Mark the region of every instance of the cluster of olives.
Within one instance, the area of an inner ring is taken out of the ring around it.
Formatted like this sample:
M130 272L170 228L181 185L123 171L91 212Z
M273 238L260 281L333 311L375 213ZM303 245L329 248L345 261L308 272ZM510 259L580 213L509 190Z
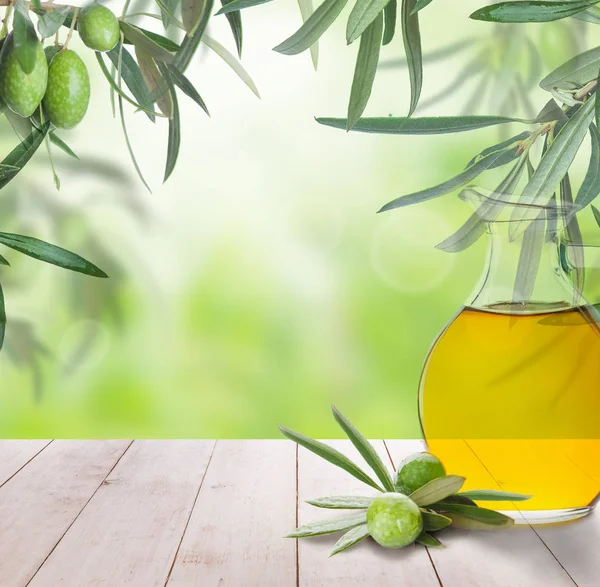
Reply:
M65 47L48 46L45 51L40 41L36 41L38 45L34 69L29 73L24 72L16 55L13 32L4 41L0 53L0 96L11 110L22 117L31 117L41 104L43 108L44 120L50 120L55 127L65 129L73 128L81 121L87 111L90 95L90 83L87 68L82 60L76 52ZM119 24L114 14L107 8L99 4L92 4L82 9L77 20L79 34L85 45L96 51L108 51L115 47L119 39Z

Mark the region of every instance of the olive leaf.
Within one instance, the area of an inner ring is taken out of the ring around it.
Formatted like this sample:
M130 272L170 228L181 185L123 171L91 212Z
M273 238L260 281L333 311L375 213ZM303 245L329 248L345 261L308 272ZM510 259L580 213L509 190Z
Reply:
M566 123L560 131L541 159L540 163L532 177L524 189L521 197L522 201L530 204L541 200L545 205L544 198L550 198L573 162L575 157L593 119L596 95L592 95ZM522 221L527 213L526 207L515 207L511 218L513 222L509 229L510 235L513 240L522 234L524 227Z
M337 18L347 3L347 0L325 0L315 11L307 21L291 36L273 49L275 51L283 54L290 55L301 53L318 41L318 40Z
M333 519L319 521L298 527L292 532L284 537L289 538L301 538L324 535L331 534L351 529L355 527L365 525L367 520L366 513L360 513Z
M423 79L423 69L421 39L419 21L419 15L414 11L416 0L402 0L401 17L404 44L409 73L411 92L411 99L409 111L409 118L414 112L418 104L422 89Z
M491 526L508 526L514 524L514 520L508 516L499 512L492 510L475 506L441 502L430 507L448 514L452 520L454 526L461 527L465 527L457 524L454 514L458 514L459 516Z
M27 6L24 0L16 0L14 14L12 40L16 57L24 73L29 74L34 70L39 46L39 41L33 24L29 16Z
M31 237L15 234L0 232L0 244L4 245L21 253L41 261L76 272L99 278L108 278L107 274L90 262L76 254L41 240Z
M195 88L183 73L182 73L176 68L169 64L167 64L167 68L173 83L178 86L181 90L204 110L206 114L210 116L207 106L202 98Z
M201 42L204 38L204 34L213 9L214 0L207 0L206 6L201 20L196 27L192 35L186 35L175 57L174 65L183 73L187 69Z
M215 15L227 14L247 8L261 5L267 3L274 1L272 0L233 0L222 7Z
M173 111L169 121L167 154L165 172L163 182L166 182L172 173L175 167L180 149L181 135L181 129L180 116L177 97L167 66L159 61L158 67L168 87L168 90L172 104Z
M38 17L38 31L42 38L49 38L56 34L56 33L62 26L71 10L69 6L58 8L47 12Z
M433 0L417 0L413 9L413 12L416 13L420 11L430 4Z
M155 60L136 46L135 51L138 64L145 82L153 98L161 111L167 118L171 119L174 115L174 105L168 83L160 71Z
M350 530L341 537L335 544L330 556L331 557L344 551L360 542L370 535L367 524L363 524Z
M573 57L545 77L539 84L542 89L549 90L552 88L562 88L567 89L582 85L597 77L600 66L600 46Z
M568 240L571 245L570 249L574 257L573 268L571 272L571 278L576 289L578 298L583 291L585 282L585 261L584 254L583 239L579 223L575 214L570 214L565 227ZM560 186L561 207L568 212L573 209L573 203L572 188L568 172L562 180Z
M1 255L0 256L0 265L9 266L10 266L10 264L6 258Z
M390 0L357 0L348 18L346 32L346 39L348 44L350 44L360 37L382 12Z
M175 53L179 51L181 47L179 44L172 40L157 33L148 30L138 26L134 27L150 40L161 47L169 52ZM135 44L131 41L125 39L125 44Z
M438 531L451 525L452 520L446 516L427 510L421 509L421 513L423 521L423 526L425 531L431 532Z
M362 34L354 74L348 109L347 130L350 130L359 119L367 105L371 92L377 69L383 32L383 16L381 12Z
M54 131L49 131L48 135L51 142L65 153L71 157L76 159L80 159L73 150L59 137L58 137Z
M192 34L203 19L205 11L208 9L208 0L181 0L181 11L182 21L185 30L188 34Z
M312 0L298 0L298 3L300 10L303 22L306 22L311 16L314 12L313 4ZM309 49L313 66L316 72L318 67L319 55L319 43L315 42Z
M243 37L243 33L241 13L238 11L233 11L225 13L236 44L238 55L241 59L242 53ZM237 0L221 0L221 3L224 8ZM307 2L311 0L303 0Z
M132 43L137 48L156 60L170 63L175 60L175 56L170 52L143 33L141 30L134 26L123 21L119 21L120 27L126 39Z
M388 45L393 39L395 35L397 15L397 0L391 0L386 5L384 11L384 31L382 43L383 46Z
M254 82L248 73L239 61L222 45L219 42L208 35L204 35L202 39L203 43L223 59L238 76L257 97L260 98L260 94Z
M592 205L591 207L593 214L595 220L599 227L600 227L600 212L596 207Z
M469 490L458 493L457 495L469 498L469 499L479 501L493 501L502 502L506 501L513 502L519 502L531 499L534 496L516 493L493 490Z
M174 14L179 3L179 0L161 0L159 7L161 11L161 18L164 28L167 29L172 22L173 17L171 16Z
M279 426L280 430L285 437L289 439L327 461L344 470L364 483L382 492L382 488L356 465L340 452L333 448L319 441L314 440L309 437L281 426Z
M368 509L374 498L370 497L344 496L334 496L330 497L326 497L309 500L305 502L318 508L331 509Z
M542 209L524 232L522 245L519 258L515 280L513 296L513 304L526 304L530 299L533 292L542 256L543 247L545 239L546 210Z
M464 477L453 475L446 475L446 476L432 480L415 491L408 496L417 506L429 506L455 493L461 489L466 480Z
M600 193L600 135L598 128L595 124L591 124L589 129L591 140L591 155L587 173L575 199L575 205L574 212L581 211L595 199Z
M502 151L513 147L517 147L523 144L527 139L531 137L531 133L528 131L524 131L524 132L510 138L497 144L495 144L485 149L470 160L466 167L467 169L482 158L492 154L493 153Z
M598 2L598 0L574 0L552 1L545 0L535 1L514 1L502 2L482 8L471 14L470 19L504 23L548 22L566 18L584 10Z
M443 544L435 537L424 530L417 538L415 541L417 543L427 547L438 548L443 548Z
M5 302L4 295L1 283L0 284L0 351L3 347L5 338L7 319L5 307Z
M481 530L485 531L502 530L513 525L515 521L509 518L502 523L489 523L489 521L476 520L476 519L456 513L449 513L447 514L452 520L452 527L467 530Z
M374 448L371 444L347 418L333 405L332 410L334 418L368 465L369 465L387 491L394 492L395 490L393 481L387 468Z

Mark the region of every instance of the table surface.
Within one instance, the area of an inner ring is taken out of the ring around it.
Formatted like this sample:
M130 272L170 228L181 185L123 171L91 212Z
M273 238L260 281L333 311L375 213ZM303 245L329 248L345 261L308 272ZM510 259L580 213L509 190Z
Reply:
M365 487L344 472L287 441L184 441L0 440L0 586L5 587L155 587L376 587L573 587L600 586L600 521L595 514L575 523L544 527L523 526L496 532L444 531L444 550L414 546L398 551L380 549L370 539L333 558L328 557L336 535L299 541L281 538L297 525L338 514L306 505L307 499L329 495L365 494ZM422 447L417 441L377 441L373 443L390 465ZM349 442L332 440L332 444L350 456L357 456Z

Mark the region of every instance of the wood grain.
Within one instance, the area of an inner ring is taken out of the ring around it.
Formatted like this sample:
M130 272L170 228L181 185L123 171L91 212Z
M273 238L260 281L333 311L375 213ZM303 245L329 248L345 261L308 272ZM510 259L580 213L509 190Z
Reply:
M186 532L167 587L296 587L296 557L294 541L282 538L295 526L296 506L296 474L295 447L290 441L218 441L214 454Z
M5 587L24 587L35 573L129 446L130 441L55 441L0 489L0 586Z
M39 453L51 443L47 440L0 440L0 487Z
M378 546L369 538L349 550L329 559L329 554L339 535L299 540L299 587L353 587L357 586L398 587L440 587L433 568L425 549L416 546L401 550L386 550ZM322 519L343 515L347 512L321 510L305 503L307 499L336 495L378 495L376 491L356 480L347 473L300 447L298 464L299 486L299 523L303 524ZM327 443L343 452L358 464L364 463L353 447L347 441L332 441ZM379 441L373 443L383 459L388 459L383 442Z
M148 587L164 587L214 447L214 441L136 441L104 483L29 585L33 587L46 587L64 585L83 587L109 586Z

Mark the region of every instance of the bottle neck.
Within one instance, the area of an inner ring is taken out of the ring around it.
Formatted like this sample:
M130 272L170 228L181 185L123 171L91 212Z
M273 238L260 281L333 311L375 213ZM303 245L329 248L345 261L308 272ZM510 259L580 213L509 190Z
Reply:
M557 235L550 236L543 230L536 234L533 228L517 239L511 241L509 237L509 222L488 222L487 227L489 246L486 264L481 281L469 305L475 308L490 311L509 313L541 313L564 310L573 307L578 297L572 284L562 267L560 260L560 245Z

